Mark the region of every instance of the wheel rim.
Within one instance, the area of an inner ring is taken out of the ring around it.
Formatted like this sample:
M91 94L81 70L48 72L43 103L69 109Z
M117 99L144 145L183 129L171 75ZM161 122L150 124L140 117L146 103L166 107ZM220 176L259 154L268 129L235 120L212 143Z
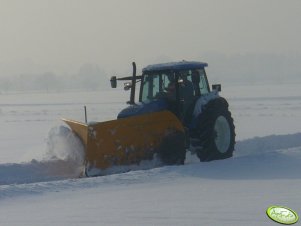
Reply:
M225 117L221 115L216 119L214 127L215 135L215 144L217 148L220 153L225 153L228 151L230 144L230 137L231 135L229 123Z

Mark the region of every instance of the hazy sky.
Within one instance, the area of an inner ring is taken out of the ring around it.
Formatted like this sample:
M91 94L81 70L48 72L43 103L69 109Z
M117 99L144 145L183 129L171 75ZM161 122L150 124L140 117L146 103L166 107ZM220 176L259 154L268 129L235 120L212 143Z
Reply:
M129 67L134 59L140 66L165 59L180 60L198 60L206 53L237 54L256 53L301 54L301 0L167 0L44 0L0 0L0 75L12 73L34 73L50 71L60 74L76 72L83 63L95 63L106 70L120 72Z

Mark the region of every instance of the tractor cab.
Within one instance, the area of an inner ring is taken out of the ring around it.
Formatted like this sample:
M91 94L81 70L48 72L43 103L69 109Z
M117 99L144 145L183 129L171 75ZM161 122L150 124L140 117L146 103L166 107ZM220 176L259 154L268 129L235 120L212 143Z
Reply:
M182 61L182 62L152 65L150 65L143 69L140 91L139 102L148 104L149 102L164 100L167 104L167 108L180 118L183 118L186 114L188 110L194 106L194 103L201 95L209 93L210 91L205 71L206 63L193 62Z
M149 65L142 70L142 75L136 77L136 67L133 62L133 76L131 77L118 78L114 77L111 78L112 87L116 87L116 80L131 80L131 82L125 82L125 90L131 89L131 98L129 102L130 106L121 111L118 115L118 118L125 118L131 116L147 113L168 110L175 114L181 121L188 122L191 120L191 115L195 105L196 100L202 95L208 94L210 90L205 70L207 63L186 61L179 62ZM136 82L140 82L139 102L135 103L134 99L135 93Z

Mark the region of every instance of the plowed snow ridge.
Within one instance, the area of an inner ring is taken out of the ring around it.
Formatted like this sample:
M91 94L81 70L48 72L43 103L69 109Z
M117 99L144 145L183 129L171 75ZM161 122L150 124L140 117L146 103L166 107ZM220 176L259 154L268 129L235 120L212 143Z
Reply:
M66 127L61 126L50 130L47 143L47 149L44 160L34 160L24 163L0 164L0 185L24 184L60 180L78 178L82 170L83 158L83 148L78 140L70 132ZM232 159L220 161L216 161L209 163L199 163L195 156L187 155L186 165L196 167L209 167L211 170L207 176L213 173L212 178L216 177L214 171L220 169L217 167L211 169L209 165L220 165L227 168L225 170L231 170L234 164L236 166L243 162L257 161L257 167L263 166L261 164L273 163L273 161L277 161L279 166L292 166L292 163L285 163L294 159L300 160L301 156L301 132L296 134L278 135L274 135L263 137L257 137L250 139L236 142L236 150ZM146 161L138 166L123 167L115 168L106 172L108 175L120 172L143 170L157 167L161 164L156 160L152 161ZM227 163L232 160L231 164ZM251 174L246 171L247 175ZM197 165L191 163L198 163Z

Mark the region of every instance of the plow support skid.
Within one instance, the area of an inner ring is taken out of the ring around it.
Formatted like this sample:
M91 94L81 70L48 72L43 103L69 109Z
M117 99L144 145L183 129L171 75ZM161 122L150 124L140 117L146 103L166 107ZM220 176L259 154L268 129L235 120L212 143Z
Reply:
M137 164L142 160L152 159L154 153L158 153L160 150L160 146L164 138L174 133L179 133L184 134L184 129L181 123L175 115L168 111L163 111L161 112L149 113L147 114L103 122L87 124L82 123L71 120L62 119L68 124L72 131L80 137L85 146L85 160L86 168L106 169L112 166Z

